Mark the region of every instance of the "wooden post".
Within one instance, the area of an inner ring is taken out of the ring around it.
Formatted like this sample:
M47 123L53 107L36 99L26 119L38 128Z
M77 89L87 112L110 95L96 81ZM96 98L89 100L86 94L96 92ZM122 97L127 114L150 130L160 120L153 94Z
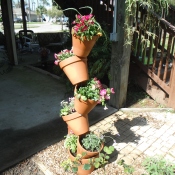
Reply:
M172 64L172 67L170 81L170 89L171 87L170 91L168 103L168 106L174 108L175 110L175 54L174 57Z
M24 0L19 1L21 2L21 10L22 14L23 28L25 30L27 30L26 20L26 16L25 7Z
M125 35L124 31L125 15L125 1L121 0L118 0L117 19L117 31L118 41L112 43L112 47L111 66L111 72L110 70L111 76L110 83L110 87L113 87L115 91L115 94L112 94L110 99L109 104L110 105L118 109L125 106L127 94L128 80L129 69L130 59L131 46L129 45L124 45L125 43Z
M4 29L5 38L6 44L6 48L8 57L10 64L13 64L17 65L18 63L16 49L15 33L14 29L12 8L12 4L10 0L6 1L8 0L1 0L2 13Z

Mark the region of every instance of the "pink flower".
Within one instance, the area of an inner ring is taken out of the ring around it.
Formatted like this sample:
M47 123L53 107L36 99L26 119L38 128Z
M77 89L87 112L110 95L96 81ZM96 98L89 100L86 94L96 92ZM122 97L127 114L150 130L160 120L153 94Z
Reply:
M108 93L105 97L106 100L109 100L110 99L110 95Z
M89 27L85 26L82 28L82 31L86 31L88 28Z
M110 92L114 94L115 93L114 88L109 89L112 91Z
M60 64L59 63L59 61L55 60L54 63L56 65Z
M95 81L98 80L96 77L94 79Z
M57 54L55 52L54 56L56 60L57 58Z
M89 20L91 17L92 19L92 16L94 15L90 14L85 16L86 20Z
M67 49L65 49L61 52L65 52L65 53L70 51Z
M102 89L100 92L101 97L102 96L105 96L107 91L105 90L107 89Z
M81 19L81 15L79 13L77 16L77 19Z

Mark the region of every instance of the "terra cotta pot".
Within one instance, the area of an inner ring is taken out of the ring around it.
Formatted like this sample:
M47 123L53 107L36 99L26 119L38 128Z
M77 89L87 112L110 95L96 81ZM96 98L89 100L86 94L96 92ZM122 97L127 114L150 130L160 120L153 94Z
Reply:
M62 69L73 85L75 85L81 82L87 81L89 78L87 64L87 58L82 58L75 56L71 56L73 57L70 57L60 62L59 63L60 68Z
M88 175L92 173L94 171L95 167L93 166L90 167L92 168L88 170L84 170L83 167L84 164L89 163L89 159L83 159L85 158L81 159L80 164L82 165L78 166L78 170L77 175ZM71 161L75 161L75 158L71 153L69 149L69 159L70 157Z
M82 41L77 37L73 34L72 36L72 40L73 52L74 54L80 57L87 57L95 44L99 37L100 36L96 36L92 37L92 40L89 40L89 41L85 39L86 40Z
M81 135L86 133L89 132L89 126L88 115L82 115L77 112L75 112L66 116L62 116L63 120L67 123L69 131L68 129L68 132L72 131L70 132L72 132L76 135Z
M92 152L85 149L83 147L80 142L81 138L81 137L80 135L77 141L77 154L82 154L84 151L86 154L83 158L85 159L94 157L99 155L99 151L100 153L103 148L104 146L104 143L101 144L101 148L98 152L96 151Z

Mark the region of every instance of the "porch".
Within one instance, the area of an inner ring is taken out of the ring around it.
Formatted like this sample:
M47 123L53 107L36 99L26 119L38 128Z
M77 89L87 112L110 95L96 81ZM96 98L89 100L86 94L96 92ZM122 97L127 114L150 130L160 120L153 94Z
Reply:
M133 38L133 44L131 56L131 65L134 65L135 74L134 78L141 87L156 101L166 106L175 108L175 102L174 104L175 98L175 38L174 40L175 32L175 27L170 23L163 18L153 12L150 12L151 18L149 18L153 20L148 23L147 20L148 14L146 10L142 8L141 9L138 4L137 9L136 24L134 33ZM168 15L172 15L175 11L175 10L172 6Z

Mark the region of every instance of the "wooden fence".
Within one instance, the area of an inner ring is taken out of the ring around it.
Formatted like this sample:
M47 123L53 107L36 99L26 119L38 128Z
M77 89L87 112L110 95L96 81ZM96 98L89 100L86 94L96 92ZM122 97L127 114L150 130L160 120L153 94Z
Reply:
M137 79L138 84L154 99L159 102L169 107L175 108L175 69L175 38L174 40L175 34L175 27L163 18L161 18L155 14L151 13L152 21L146 23L146 19L148 15L146 10L138 6L137 11L136 22L136 26L133 38L133 46L131 58L139 67L140 69Z

